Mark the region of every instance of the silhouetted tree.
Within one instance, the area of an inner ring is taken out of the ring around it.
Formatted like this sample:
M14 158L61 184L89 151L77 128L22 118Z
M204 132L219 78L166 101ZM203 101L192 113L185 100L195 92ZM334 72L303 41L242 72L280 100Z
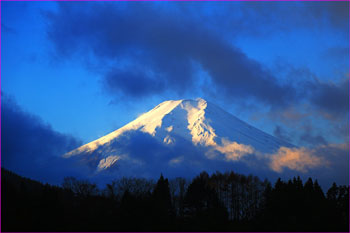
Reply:
M327 199L330 201L334 201L335 203L338 197L339 191L339 190L335 182L334 182L331 187L327 192Z
M105 187L104 193L99 192L95 184L72 177L65 178L61 187L45 184L21 177L2 168L1 184L2 188L2 231L9 231L158 231L349 231L349 186L338 186L334 183L325 196L317 180L308 179L304 185L300 177L295 178L285 181L278 179L273 188L268 180L261 182L257 177L241 175L233 172L215 173L210 176L204 171L190 182L178 177L170 182L161 175L155 186L154 181L141 178L124 178L114 181Z
M319 201L323 201L325 198L324 191L323 193L322 189L318 183L318 182L319 181L315 180L313 189L314 191L314 195L315 193L314 197Z
M219 222L221 224L226 222L228 217L227 210L224 205L220 202L215 189L209 186L209 176L206 172L202 172L199 176L195 178L189 186L186 193L185 198L185 216L193 220L195 225L204 225L207 229L211 229L214 225L218 226Z
M172 206L174 210L176 215L183 217L184 212L184 200L185 192L187 188L187 183L185 179L180 177L176 177L178 178L169 181L169 185L171 198L172 202Z
M172 215L173 217L174 212L172 208L170 191L169 187L169 183L168 179L164 179L163 175L161 175L153 191L152 196L152 208L153 216L158 219L159 225L159 229L165 229L166 225L170 223Z
M86 197L93 195L97 195L98 193L98 189L96 184L92 183L91 183L87 180L77 180L76 178L72 177L65 177L63 183L62 182L62 187L67 190L71 191L75 194L79 196Z

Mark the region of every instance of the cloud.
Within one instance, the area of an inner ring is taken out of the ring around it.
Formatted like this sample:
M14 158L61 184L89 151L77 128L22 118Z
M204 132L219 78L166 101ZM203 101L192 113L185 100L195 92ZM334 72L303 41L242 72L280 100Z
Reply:
M282 82L264 66L257 61L250 58L232 43L232 39L250 27L265 31L270 27L276 30L284 30L275 24L292 29L303 26L324 28L323 22L340 22L347 14L340 13L343 3L336 4L316 3L273 3L269 4L257 3L232 3L194 5L190 3L177 4L173 3L146 4L142 3L85 3L82 8L80 3L59 2L57 11L44 13L47 19L47 34L54 47L56 55L63 59L75 58L75 54L87 61L88 68L101 75L103 87L117 99L122 96L140 98L171 92L181 96L185 93L216 92L223 98L244 101L251 100L271 106L285 109L307 98L307 93L311 93L311 103L331 111L333 115L346 105L345 90L335 91L346 85L335 86L328 83L310 81L310 83L292 81ZM202 85L203 72L209 76L209 84ZM265 22L270 26L263 28L258 22ZM325 99L328 93L336 93L331 98ZM216 13L208 13L209 6ZM218 33L221 27L226 33ZM232 30L234 35L229 35Z
M288 80L296 80L295 85L301 90L298 94L297 99L302 100L298 106L295 104L287 107L277 112L282 118L289 120L300 120L308 117L311 115L320 115L330 120L338 120L346 116L349 110L349 75L345 74L347 71L337 74L329 80L320 79L316 74L306 67L295 67L290 64L284 64L280 63L276 65L279 66L277 73L281 73L282 77L284 72Z
M315 135L314 131L315 131L312 126L311 123L308 123L303 126L301 131L303 132L300 137L299 140L301 143L307 144L313 146L325 145L328 144L326 140L323 136L319 134Z
M328 188L334 182L345 185L349 183L349 143L339 143L337 144L332 144L320 145L309 148L302 147L300 148L289 148L281 147L276 153L270 154L261 154L257 157L260 161L259 166L266 163L269 168L277 174L287 179L293 176L300 175L303 179L307 179L309 176L319 180L323 187Z
M117 96L123 95L140 98L170 91L179 94L187 92L200 91L200 79L196 76L200 70L206 72L215 86L226 97L242 99L253 99L268 105L279 106L286 105L296 99L296 88L288 84L282 84L265 68L257 61L249 58L229 41L209 30L205 25L194 19L191 15L186 15L175 4L173 8L158 8L164 4L104 3L84 4L83 11L80 3L66 3L60 2L58 11L47 13L48 25L47 31L48 37L53 43L57 55L64 59L79 54L86 58L92 54L100 67L104 85L110 92Z
M270 159L269 165L271 169L277 172L281 173L286 168L304 173L309 172L313 170L317 171L316 176L322 176L319 168L324 168L322 172L329 176L338 177L333 180L339 179L341 176L344 180L344 174L348 174L349 167L348 166L349 156L348 158L349 150L349 143L339 143L337 144L333 143L331 144L327 144L315 146L311 148L299 147L301 148L294 148L280 147L276 153L264 155L269 161Z
M341 144L339 145L335 144L319 145L311 149L303 147L298 148L296 147L291 148L282 146L274 153L263 153L249 145L240 144L236 142L232 142L223 138L221 145L214 145L206 152L206 156L210 159L223 159L218 152L225 156L225 161L232 161L236 162L240 161L246 164L252 168L263 169L270 168L273 172L282 173L286 167L291 171L306 173L313 169L325 166L332 164L328 161L333 159L329 157L328 150L332 147L343 150L347 147Z
M333 47L326 49L324 53L323 54L322 58L325 59L334 59L339 62L343 62L347 60L349 56L349 48L343 47L339 47L339 46L337 47Z
M180 3L175 5L186 15L192 15L192 17L201 21L208 27L217 31L233 37L237 36L237 34L257 37L268 36L273 33L282 33L295 30L321 31L327 28L331 28L337 33L343 33L348 34L348 19L349 15L348 10L349 6L349 2L260 2L246 1L244 2L220 2L220 4L208 2L194 3Z
M305 148L293 148L281 147L276 153L271 155L271 161L269 165L271 169L277 172L282 172L284 168L286 168L302 172L307 172L308 169L326 165L328 162L324 160L320 157L315 156L311 151Z
M24 111L17 105L13 99L2 93L1 98L1 161L2 167L13 171L21 175L47 182L60 183L63 177L67 173L78 175L78 170L73 165L72 160L65 160L61 158L64 153L78 146L81 142L71 136L59 133L52 129L51 126L45 123L38 117Z
M345 140L343 141L349 141L349 122L350 121L346 120L343 122L339 121L332 125L332 133L339 136Z
M316 81L310 84L310 88L314 91L312 91L313 95L311 97L311 101L322 114L326 117L332 119L339 119L339 117L342 117L349 112L349 77L342 79L339 83L330 82L326 82Z
M346 185L349 184L349 145L348 141L344 143L329 143L331 144L317 146L313 148L313 155L323 158L328 162L328 166L323 166L310 170L309 176L317 177L319 180L323 180L324 184L329 187L335 180L338 183Z
M225 139L222 139L222 145L216 145L214 149L220 152L225 155L226 160L230 161L235 161L241 159L244 155L251 154L255 151L254 150L253 147L248 145L240 144L236 142L231 142Z
M325 113L332 116L345 112L347 103L345 85L335 85L310 79L306 82L291 80L282 82L270 71L256 60L250 58L234 45L232 40L249 29L255 35L260 31L267 32L271 29L279 31L285 28L292 30L302 27L315 28L333 27L349 29L340 22L349 14L342 8L349 3L273 3L269 4L249 2L245 3L224 3L220 4L208 3L197 4L189 3L161 3L157 4L131 3L83 3L75 3L59 2L57 11L44 13L47 19L47 34L54 47L56 55L63 59L82 57L90 70L98 73L102 78L103 88L115 98L128 97L134 99L169 93L179 95L201 93L239 102L252 100L278 109L288 109L304 100L309 101ZM291 117L304 117L290 111L285 113ZM208 82L203 84L203 73L207 74ZM266 26L262 27L261 22L265 22ZM325 98L329 94L333 95L329 98Z
M349 16L349 10L348 12L349 6L349 2L345 1L343 2L327 2L327 5L326 10L328 14L328 16L332 25L338 28L340 28L344 29L345 27L348 28L349 26L349 20L348 22Z
M148 95L152 93L160 93L164 90L165 84L162 79L158 79L154 77L150 77L150 75L141 71L137 71L133 70L132 71L112 70L107 73L104 80L104 84L106 89L107 90L114 95L129 93L133 93L130 95L137 98Z
M290 138L285 131L281 126L277 125L274 130L273 135L274 133L274 136L287 142L290 142L291 140Z
M304 91L304 95L299 103L283 108L267 110L265 113L254 112L254 120L260 120L264 118L269 123L273 121L280 126L275 128L274 135L281 138L284 137L282 127L286 128L289 134L288 137L296 143L302 143L298 145L309 145L326 144L331 141L336 142L348 140L348 134L349 94L349 82L348 78L334 78L334 80L321 80L313 73L308 69L296 69L290 66L291 72L287 71L292 78L303 77L299 83L299 87Z
M242 10L243 14L242 18L246 18L248 22L243 22L242 24L251 29L247 28L245 30L252 33L256 33L259 35L264 35L275 32L286 31L298 29L317 30L317 29L321 30L328 27L347 34L347 31L349 26L348 22L349 14L348 10L349 6L349 2L272 2L267 4L260 2L244 2ZM257 27L254 23L258 25L262 24L267 25L264 27Z

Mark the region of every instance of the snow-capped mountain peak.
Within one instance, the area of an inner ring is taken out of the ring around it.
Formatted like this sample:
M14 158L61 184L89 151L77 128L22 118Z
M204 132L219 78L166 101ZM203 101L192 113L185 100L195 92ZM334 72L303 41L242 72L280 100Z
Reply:
M69 156L83 152L89 152L94 150L99 146L103 145L111 141L123 133L130 130L141 130L141 131L155 136L158 131L165 131L179 134L185 136L188 132L179 132L184 130L184 126L190 130L193 137L196 142L201 142L196 131L199 127L196 127L202 119L204 119L205 108L207 107L207 102L203 99L199 98L196 100L169 100L161 103L151 110L139 116L138 118L119 129L112 132L102 137L66 154L66 156Z
M132 132L138 132L145 133L149 135L165 146L182 146L180 144L187 141L195 147L204 148L210 152L214 151L225 155L225 160L236 160L247 154L251 154L257 151L262 152L272 152L283 146L292 146L251 126L215 105L203 99L199 98L195 100L169 100L161 103L151 110L141 115L137 118L124 126L98 139L80 147L64 155L66 157L81 155L97 154L98 165L97 169L98 171L112 167L112 165L125 157L125 155L120 154L115 147L115 142L123 135ZM208 158L212 158L212 153L205 153Z

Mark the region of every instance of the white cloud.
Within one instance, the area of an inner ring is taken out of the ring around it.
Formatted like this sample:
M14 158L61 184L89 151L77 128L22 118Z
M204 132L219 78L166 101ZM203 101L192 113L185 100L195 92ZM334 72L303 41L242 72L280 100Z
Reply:
M302 172L307 172L310 168L314 168L328 165L328 161L322 157L316 156L315 153L316 151L302 147L300 148L294 148L280 147L276 153L268 155L270 160L269 167L273 170L277 172L282 172L284 168L286 168Z
M222 139L222 146L217 146L216 149L217 150L222 153L225 154L226 159L229 160L237 160L244 156L244 155L251 154L255 151L254 150L253 147L248 145L240 144L236 142L231 142L225 139Z
M254 153L254 149L251 145L240 144L236 142L232 142L226 139L222 139L221 141L221 145L216 144L213 146L213 150L208 153L206 153L207 157L212 159L213 158L217 157L217 154L214 152L217 151L225 155L225 159L229 161L236 161L242 158L243 156Z

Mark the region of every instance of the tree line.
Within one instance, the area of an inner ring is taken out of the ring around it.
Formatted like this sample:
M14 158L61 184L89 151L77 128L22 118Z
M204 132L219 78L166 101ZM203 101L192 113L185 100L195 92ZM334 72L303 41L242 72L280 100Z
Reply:
M210 174L203 172L191 180L183 178L170 179L164 178L162 174L157 181L143 178L122 178L113 181L101 189L95 184L87 180L80 180L73 177L66 177L60 186L45 184L25 178L19 176L2 168L2 231L349 231L349 186L338 186L334 183L325 194L316 180L308 179L305 183L298 177L285 181L278 179L273 185L267 180L262 181L257 177L251 175L247 176L231 172Z

